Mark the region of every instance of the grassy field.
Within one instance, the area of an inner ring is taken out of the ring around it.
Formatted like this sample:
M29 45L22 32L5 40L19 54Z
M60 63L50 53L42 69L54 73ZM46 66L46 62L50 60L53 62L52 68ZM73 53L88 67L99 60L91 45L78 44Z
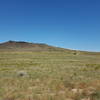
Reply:
M100 54L92 53L88 53L82 52L78 54L75 54L71 52L50 51L48 52L16 52L12 51L14 52L0 52L0 100L100 100Z

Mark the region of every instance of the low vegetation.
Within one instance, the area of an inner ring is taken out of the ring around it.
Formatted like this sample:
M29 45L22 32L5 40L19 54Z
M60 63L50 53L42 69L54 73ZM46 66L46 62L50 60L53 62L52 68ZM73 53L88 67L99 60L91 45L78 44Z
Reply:
M77 55L72 52L63 51L46 51L36 52L28 51L24 52L16 51L10 52L6 51L2 52L0 52L0 100L100 100L100 55L98 54L94 54L86 52L81 52Z

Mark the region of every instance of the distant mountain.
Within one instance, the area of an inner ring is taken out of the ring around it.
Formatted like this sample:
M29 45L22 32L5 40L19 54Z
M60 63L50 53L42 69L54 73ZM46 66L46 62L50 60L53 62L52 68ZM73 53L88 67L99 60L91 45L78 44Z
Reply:
M6 52L11 51L9 52L16 51L24 51L22 52L26 51L24 52L29 51L33 52L34 50L34 52L47 51L58 51L63 52L70 53L74 55L84 54L93 55L100 55L100 52L90 52L86 51L72 50L58 47L52 46L46 44L38 43L32 43L21 41L6 41L8 42L0 43L0 52L3 51L8 51Z
M68 49L59 48L59 47L50 46L46 44L38 43L32 43L21 41L6 41L8 42L0 43L0 51L64 51Z

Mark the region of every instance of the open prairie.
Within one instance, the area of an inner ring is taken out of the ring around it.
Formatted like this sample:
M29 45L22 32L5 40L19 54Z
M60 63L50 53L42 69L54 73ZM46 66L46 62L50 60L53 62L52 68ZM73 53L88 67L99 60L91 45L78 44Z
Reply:
M100 53L85 52L75 51L70 51L64 50L66 51L37 51L39 52L33 51L35 52L29 51L1 51L0 54L0 100L100 100Z
M100 100L100 0L0 0L0 100Z

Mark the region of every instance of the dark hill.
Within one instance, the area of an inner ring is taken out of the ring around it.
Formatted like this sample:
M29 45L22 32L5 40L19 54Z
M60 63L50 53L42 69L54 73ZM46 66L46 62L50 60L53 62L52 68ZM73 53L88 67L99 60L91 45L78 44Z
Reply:
M32 43L21 41L6 41L8 42L0 43L0 51L65 51L66 49L56 47L50 46L46 44L38 43Z
M52 46L46 44L38 43L32 43L21 41L6 41L8 42L0 43L0 51L8 51L6 52L11 51L24 51L22 52L27 51L36 51L34 52L43 51L58 51L70 53L74 55L84 54L93 55L100 55L100 52L90 52L84 51L74 50L66 49L58 47Z

